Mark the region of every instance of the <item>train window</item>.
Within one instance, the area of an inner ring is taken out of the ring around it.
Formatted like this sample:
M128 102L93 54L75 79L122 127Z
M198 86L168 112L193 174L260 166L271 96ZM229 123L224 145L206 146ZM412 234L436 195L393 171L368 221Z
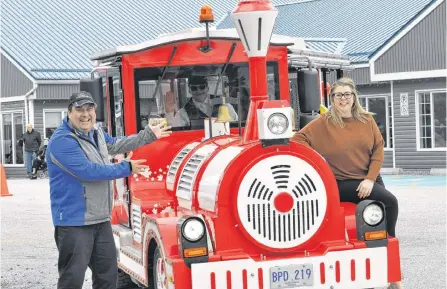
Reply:
M220 76L222 65L184 66L170 67L166 70L163 79L159 79L163 73L163 67L147 68L140 68L135 70L135 89L138 131L148 125L149 119L158 118L165 118L174 131L204 129L204 119L210 117L217 117L219 106L226 104L231 117L230 127L237 127L240 117L242 126L244 126L249 107L249 70L248 63L229 63L224 73ZM279 79L277 62L267 62L268 88L269 99L279 99Z

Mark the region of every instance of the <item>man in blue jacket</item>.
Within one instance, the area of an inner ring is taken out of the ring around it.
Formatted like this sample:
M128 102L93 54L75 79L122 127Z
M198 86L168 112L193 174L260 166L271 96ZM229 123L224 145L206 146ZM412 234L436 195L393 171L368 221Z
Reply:
M113 199L113 192L110 181L116 179L127 177L134 173L138 173L145 169L144 160L130 160L130 157L119 163L111 164L107 156L117 154L126 153L152 142L159 138L170 136L170 127L165 127L161 124L157 126L147 126L137 134L121 138L112 137L102 130L100 126L96 126L96 103L88 92L81 91L72 95L68 105L68 116L53 134L48 144L46 155L50 185L50 193L52 217L55 228L55 240L59 253L58 265L59 277L57 288L82 288L87 267L91 267L93 285L93 289L116 289L117 275L117 264L115 246L110 221Z

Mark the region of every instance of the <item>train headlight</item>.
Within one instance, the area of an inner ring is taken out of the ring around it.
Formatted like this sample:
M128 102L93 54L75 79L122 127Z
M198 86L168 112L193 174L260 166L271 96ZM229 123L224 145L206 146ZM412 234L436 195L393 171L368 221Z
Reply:
M195 242L202 238L205 232L205 229L203 223L198 220L194 218L190 218L192 219L188 219L183 223L182 230L182 234L184 238L191 242Z
M289 138L293 136L292 123L293 116L292 109L286 100L270 100L268 101L261 102L257 109L257 114L259 138L263 143L263 145L282 144L288 144Z
M284 114L280 113L274 113L268 118L267 125L270 132L276 135L280 135L285 133L289 125L289 122L287 118Z
M378 224L383 220L384 214L383 209L378 205L374 203L372 203L365 207L364 211L363 212L363 218L366 223L371 226L374 226Z
M385 206L380 201L368 200L362 200L357 204L356 211L356 223L357 239L361 240L366 242L366 246L370 248L377 247L386 247L388 243L387 227Z

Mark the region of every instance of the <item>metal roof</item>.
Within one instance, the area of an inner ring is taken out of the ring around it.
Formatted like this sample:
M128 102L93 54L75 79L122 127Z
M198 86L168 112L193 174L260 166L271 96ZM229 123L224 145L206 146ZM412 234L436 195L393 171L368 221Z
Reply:
M219 28L231 27L230 18L225 16L235 8L238 0L190 0L178 1L156 0L134 0L130 1L114 0L49 0L29 1L3 0L2 5L1 30L2 38L1 49L14 59L37 80L44 79L76 79L89 76L89 72L92 67L91 57L95 52L119 46L142 43L163 34L195 27L204 27L197 21L201 5L208 4L212 6L216 24L220 23ZM372 52L432 0L378 0L374 1L356 0L273 0L279 11L278 19L274 33L305 38L309 48L326 52L339 52L340 46L345 48L340 52L359 55L351 60L365 61ZM315 37L326 39L319 41ZM346 38L347 42L339 39Z
M325 39L305 38L304 39L305 41L309 49L310 49L327 52L337 53L341 53L343 49L343 48L346 44L347 39L339 39L333 38L329 39L329 38Z
M130 1L114 0L49 0L29 1L3 0L2 5L1 30L2 38L1 49L14 59L37 80L46 79L56 80L77 79L89 76L89 72L93 65L90 59L95 52L119 46L142 43L155 38L161 34L197 27L204 27L198 21L201 6L205 4L211 5L215 18L215 25L236 7L238 0L191 0L177 1L155 0L134 0ZM313 49L332 52L336 45L325 40L320 44L314 41L309 46ZM298 2L295 0L272 0L277 5L283 3Z
M189 28L202 26L198 20L201 6L205 4L211 5L216 22L228 12L235 8L238 0L191 0L177 1L155 0L134 0L130 1L114 0L41 0L37 1L19 0L3 0L2 5L1 30L2 36L2 49L13 57L36 79L74 79L90 75L86 73L92 66L91 57L94 52L121 45L140 43L156 37L161 34Z
M361 0L309 0L275 6L279 11L275 26L274 33L297 37L347 38L346 44L341 52L351 56L351 62L366 62L370 55L429 4L435 0L377 0L373 1ZM225 19L220 21L218 28L228 28L233 27L231 18L228 14Z

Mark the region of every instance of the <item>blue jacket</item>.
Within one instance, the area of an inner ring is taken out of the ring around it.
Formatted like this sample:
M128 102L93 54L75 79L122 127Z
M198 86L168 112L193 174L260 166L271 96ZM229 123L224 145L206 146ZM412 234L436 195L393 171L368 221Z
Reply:
M99 127L94 129L87 135L72 128L70 123L66 117L63 122L56 130L49 141L46 153L50 186L50 195L53 224L57 226L80 226L100 223L110 220L113 201L113 190L110 181L132 175L130 165L126 160L116 164L110 163L109 155L122 154L140 147L157 139L152 130L148 127L136 134L128 137L116 138L110 136Z

